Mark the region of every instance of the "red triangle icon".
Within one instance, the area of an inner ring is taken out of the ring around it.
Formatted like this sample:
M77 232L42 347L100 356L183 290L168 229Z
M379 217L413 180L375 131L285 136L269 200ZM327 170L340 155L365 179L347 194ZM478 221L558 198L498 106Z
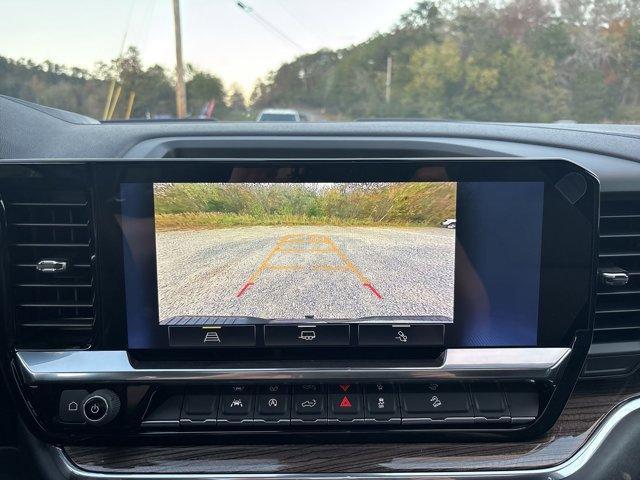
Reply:
M340 385L339 385L342 391L346 393L349 389L351 385L349 384L342 384Z
M352 407L352 405L347 396L344 396L341 401L339 405L342 408L348 408Z

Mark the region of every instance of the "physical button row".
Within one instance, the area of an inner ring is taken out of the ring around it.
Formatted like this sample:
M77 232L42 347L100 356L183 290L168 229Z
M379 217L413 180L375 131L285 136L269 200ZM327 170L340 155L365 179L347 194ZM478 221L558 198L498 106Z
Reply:
M150 411L142 425L148 427L161 427L179 424L183 426L267 425L352 423L371 424L418 424L441 423L449 424L524 423L534 419L538 412L538 393L533 384L507 384L503 386L491 382L466 385L455 382L403 384L397 388L392 384L379 383L362 385L350 384L326 385L264 385L260 386L232 385L223 387L220 391L211 389L189 389L184 396L173 395Z
M187 426L215 423L219 425L251 423L274 424L315 424L337 422L362 422L368 417L372 422L378 417L386 422L400 419L397 397L391 386L379 385L384 391L375 397L379 404L370 409L370 400L375 386L364 386L365 395L360 385L345 384L339 385L270 385L258 386L234 385L223 387L219 394L210 390L188 390L185 395L180 416L180 425ZM363 405L363 398L367 399L367 409Z
M249 347L258 345L257 328L263 327L262 343L267 347L320 346L346 346L351 344L351 324L326 323L324 324L290 324L244 325L200 326L176 325L169 326L169 342L172 347ZM396 324L364 323L354 326L357 330L357 344L363 346L442 346L444 341L444 324Z

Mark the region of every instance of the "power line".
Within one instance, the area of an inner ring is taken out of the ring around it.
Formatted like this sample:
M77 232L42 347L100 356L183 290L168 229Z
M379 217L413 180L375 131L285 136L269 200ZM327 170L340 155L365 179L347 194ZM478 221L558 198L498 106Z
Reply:
M110 120L116 105L120 92L121 85L116 90L116 82L117 71L111 79L110 85L108 90L107 97L103 111L103 115L102 116L103 120ZM134 8L134 1L132 0L129 11L128 19L123 34L118 59L121 59L124 53L124 50L131 25ZM118 92L117 93L114 100L114 92Z
M281 0L277 0L277 2L283 11L301 27L305 31L311 34L318 41L322 40L321 36L316 33L311 26L306 21L304 22L292 11L287 8ZM326 34L326 30L324 33Z
M120 58L123 55L126 44L127 37L129 36L131 25L134 9L135 2L132 0L131 5L129 11L128 19L126 24L125 31L124 29L122 40L120 48Z
M139 43L139 48L141 55L146 48L148 44L151 27L152 22L155 14L157 4L157 0L149 0L147 4L148 6L145 11L144 16L144 21L140 23L147 26L143 31L142 38Z
M279 37L283 40L302 52L306 51L302 46L259 14L249 5L245 2L241 1L236 1L236 5L242 10L257 21L264 27Z

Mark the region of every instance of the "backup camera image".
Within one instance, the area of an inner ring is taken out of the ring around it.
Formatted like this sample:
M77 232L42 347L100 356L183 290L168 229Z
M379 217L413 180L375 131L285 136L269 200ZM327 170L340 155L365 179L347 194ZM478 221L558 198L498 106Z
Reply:
M161 324L169 323L192 324L224 322L224 317L250 316L275 321L297 321L363 319L371 321L373 317L410 317L411 322L451 322L453 318L455 257L456 183L410 183L310 183L296 184L274 183L156 183L153 188L159 316Z

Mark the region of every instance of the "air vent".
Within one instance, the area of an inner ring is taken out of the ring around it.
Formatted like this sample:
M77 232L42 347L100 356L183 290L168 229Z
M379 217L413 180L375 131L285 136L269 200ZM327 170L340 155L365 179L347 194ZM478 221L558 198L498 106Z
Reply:
M584 373L585 376L607 376L628 374L636 368L640 360L640 195L615 195L611 194L602 196L600 218L599 280L597 295L594 339ZM605 273L608 278L606 283L603 278Z
M25 189L24 191L4 192L3 196L6 212L10 270L9 275L17 345L21 347L38 348L84 348L91 343L95 319L94 256L94 244L91 220L91 210L88 193L80 191L60 191Z

